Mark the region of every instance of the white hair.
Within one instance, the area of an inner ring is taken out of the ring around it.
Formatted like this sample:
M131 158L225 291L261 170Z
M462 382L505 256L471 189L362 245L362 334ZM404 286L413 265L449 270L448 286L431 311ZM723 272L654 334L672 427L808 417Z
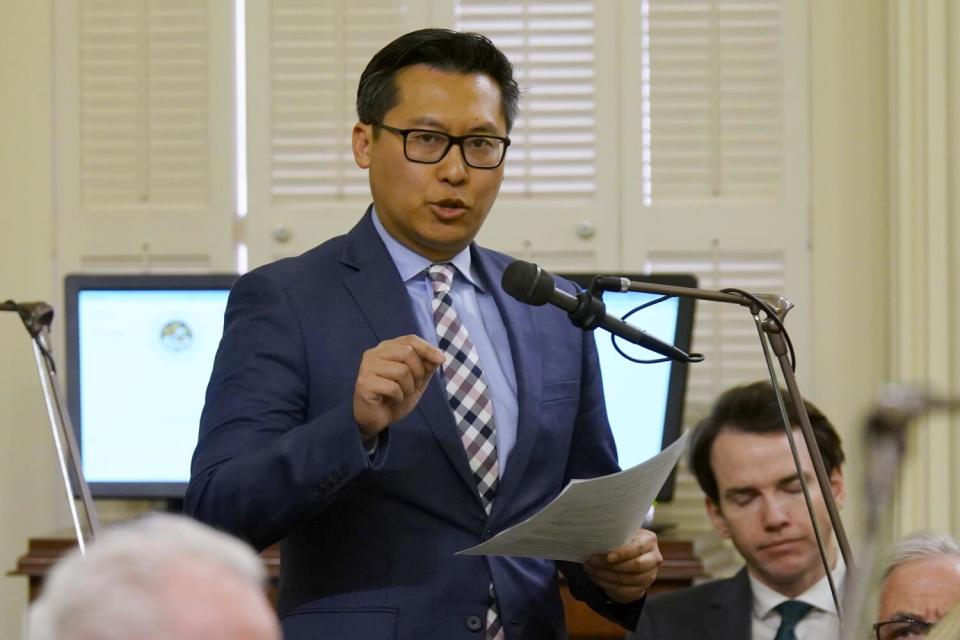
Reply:
M908 534L894 543L888 555L886 566L882 576L884 580L898 567L909 562L918 560L941 557L954 558L960 560L960 543L952 537L944 533L927 530L923 530Z
M61 559L47 577L42 594L30 608L27 640L118 640L128 638L151 639L163 634L164 613L158 596L171 569L196 563L213 567L259 588L265 583L265 572L262 562L249 546L239 540L185 517L162 514L152 514L133 522L108 529L89 546L85 556L75 549Z

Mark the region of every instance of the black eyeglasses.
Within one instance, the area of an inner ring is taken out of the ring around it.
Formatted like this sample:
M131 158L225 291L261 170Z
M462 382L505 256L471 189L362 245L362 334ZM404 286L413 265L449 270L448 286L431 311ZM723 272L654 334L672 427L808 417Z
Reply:
M453 145L458 146L467 165L479 169L493 169L498 167L505 157L506 149L512 141L507 137L484 135L452 136L438 131L419 129L400 129L380 123L372 123L375 126L402 136L404 143L404 154L407 159L415 163L434 164L440 162L445 156Z
M927 636L934 623L906 616L900 616L895 619L874 623L873 628L876 636L876 640L921 640Z

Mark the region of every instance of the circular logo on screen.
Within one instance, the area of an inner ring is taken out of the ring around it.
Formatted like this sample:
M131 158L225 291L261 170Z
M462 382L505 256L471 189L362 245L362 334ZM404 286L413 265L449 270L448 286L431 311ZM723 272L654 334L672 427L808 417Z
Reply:
M179 320L173 320L166 323L161 330L160 340L163 347L171 351L178 352L188 349L192 346L193 340L193 332L187 324Z

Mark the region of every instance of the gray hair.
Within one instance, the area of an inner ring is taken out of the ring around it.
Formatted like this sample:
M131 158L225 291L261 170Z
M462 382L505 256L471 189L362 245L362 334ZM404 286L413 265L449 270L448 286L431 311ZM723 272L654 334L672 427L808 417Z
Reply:
M941 557L955 558L960 560L960 543L952 537L944 533L926 530L911 533L898 540L891 548L883 574L881 579L886 579L895 569L904 564L918 560Z
M91 638L107 640L135 637L148 640L161 633L166 615L158 601L164 578L173 569L194 563L204 563L259 588L265 583L265 570L258 556L243 542L185 517L161 514L152 514L134 522L106 530L87 550L86 556L75 549L61 559L48 576L41 597L30 607L27 640L77 640Z

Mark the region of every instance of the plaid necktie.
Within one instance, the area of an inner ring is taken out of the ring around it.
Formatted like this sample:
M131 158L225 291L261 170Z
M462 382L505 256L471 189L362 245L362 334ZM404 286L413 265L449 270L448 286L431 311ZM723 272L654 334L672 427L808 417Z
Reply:
M443 370L447 395L483 506L489 516L498 483L498 469L493 405L480 365L477 351L455 310L450 292L455 271L451 264L432 264L428 270L433 290L432 308L439 344L445 355ZM492 583L490 587L490 602L486 617L486 640L503 640L504 636Z

